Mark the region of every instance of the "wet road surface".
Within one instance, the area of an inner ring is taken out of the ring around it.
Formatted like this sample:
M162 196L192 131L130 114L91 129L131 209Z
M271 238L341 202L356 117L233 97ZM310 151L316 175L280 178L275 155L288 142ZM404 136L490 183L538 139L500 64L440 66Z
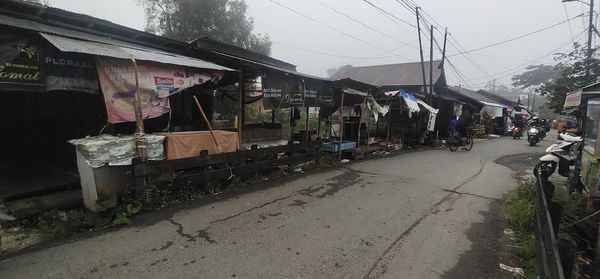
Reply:
M295 178L272 181L241 194L231 193L212 198L212 202L204 201L141 216L130 226L92 234L40 249L23 253L0 261L0 278L512 278L498 269L497 239L502 232L500 207L503 194L515 187L514 171L494 162L500 157L511 154L540 153L554 139L550 136L536 147L530 147L525 140L516 141L508 138L478 140L471 152L450 152L446 149L423 151L356 163L327 171L315 172ZM535 157L515 156L520 160L536 161Z

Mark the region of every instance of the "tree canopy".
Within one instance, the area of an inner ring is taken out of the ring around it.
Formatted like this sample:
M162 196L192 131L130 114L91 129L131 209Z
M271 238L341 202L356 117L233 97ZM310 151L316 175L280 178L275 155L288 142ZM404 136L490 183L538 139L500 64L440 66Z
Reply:
M522 88L524 89L532 87L536 87L551 80L556 77L556 73L553 66L541 64L542 65L531 65L526 67L526 71L518 75L513 76L512 79L513 83L512 84L513 86Z
M244 0L137 0L145 9L147 20L146 31L152 32L170 38L182 41L190 41L200 37L207 37L214 40L269 55L272 43L268 35L253 34L254 24L253 18L246 15L247 5Z
M574 90L596 82L597 78L600 74L600 61L595 50L597 49L592 49L593 52L592 59L587 60L587 49L579 43L574 43L574 50L566 54L559 54L554 58L558 63L553 67L557 75L549 81L542 84L536 88L536 91L543 95L548 95L550 99L549 107L558 112L563 110L565 98L567 93ZM586 70L589 64L589 76Z
M596 52L596 49L592 49L592 57L589 61L587 58L587 49L582 45L574 42L572 51L568 53L560 53L555 55L554 59L556 63L554 66L546 65L532 65L527 67L525 72L512 77L512 85L524 89L532 89L537 93L546 97L548 101L547 107L558 113L562 112L567 92L595 83L600 73L600 61ZM590 70L588 76L587 71L588 65Z

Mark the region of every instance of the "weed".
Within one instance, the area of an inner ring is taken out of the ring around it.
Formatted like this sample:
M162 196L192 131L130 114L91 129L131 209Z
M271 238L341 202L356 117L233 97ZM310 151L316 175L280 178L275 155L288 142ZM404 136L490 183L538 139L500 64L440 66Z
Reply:
M325 166L333 166L337 164L338 164L338 162L334 156L329 156L325 154L321 155L323 156L320 156L317 162L318 165Z
M536 191L534 182L530 180L524 180L519 183L517 188L511 192L508 199L506 200L504 217L510 228L514 231L519 243L519 247L517 254L525 271L525 278L537 278L537 260L536 251L537 243L535 238L533 225L536 207Z
M66 211L51 210L40 215L37 219L36 228L37 228L42 239L48 240L70 235L80 232L84 230L81 226L83 218L83 213L79 211Z
M516 189L510 194L509 198L506 202L505 218L510 226L519 238L522 238L530 234L533 230L533 222L535 214L536 201L535 203L536 194L533 182L529 181L522 181Z

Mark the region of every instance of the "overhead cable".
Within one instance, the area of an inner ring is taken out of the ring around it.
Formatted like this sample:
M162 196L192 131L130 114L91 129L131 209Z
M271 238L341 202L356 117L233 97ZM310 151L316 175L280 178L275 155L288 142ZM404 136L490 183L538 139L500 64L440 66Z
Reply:
M312 0L315 2L327 8L332 11L345 17L348 19L353 21L359 24L364 27L369 29L381 35L400 43L405 45L416 49L417 47L411 45L392 36L391 36L387 33L378 30L362 22L357 19L346 14L341 12L333 7L330 6L326 4L319 0Z
M414 28L417 28L417 26L407 21L402 19L391 13L372 3L371 1L367 0L363 0L363 1L381 12L386 14Z
M343 58L368 60L383 59L390 58L399 57L407 59L409 58L396 54L388 56L361 57L351 56L330 53L313 50L299 47L279 42L275 41L272 42L275 44L282 45L282 46L307 52L320 55L327 56ZM390 52L395 50L397 49L393 49L388 52Z
M460 55L466 53L468 53L496 46L513 41L532 35L552 28L560 25L570 21L577 18L581 17L585 14L581 14L574 17L567 19L555 24L536 30L528 33L499 42L484 46L454 54L452 56Z
M307 15L294 9L284 5L274 0L268 0L271 2L298 15L317 23L331 30L344 35L352 39L377 49L384 51L386 51L386 54L390 52L374 44L368 42L350 34L339 29L329 25L321 21Z

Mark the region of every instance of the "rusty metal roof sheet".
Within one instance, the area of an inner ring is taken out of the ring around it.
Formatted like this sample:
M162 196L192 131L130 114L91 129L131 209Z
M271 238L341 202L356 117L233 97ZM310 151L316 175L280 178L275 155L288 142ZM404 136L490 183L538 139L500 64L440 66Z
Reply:
M365 83L380 86L419 86L423 85L421 62L415 62L413 63L407 63L383 65L342 68L330 78L334 80L348 78ZM441 61L433 61L433 83L435 84L442 75L442 70L440 66ZM426 81L429 83L429 62L425 62Z
M82 53L101 56L105 56L125 59L129 59L133 58L137 60L148 61L152 61L167 64L187 66L191 67L208 69L232 71L237 71L232 69L199 59L180 55L150 48L137 46L138 47L128 47L117 45L96 42L71 38L43 33L39 33L47 40L61 51L66 52L71 52Z

